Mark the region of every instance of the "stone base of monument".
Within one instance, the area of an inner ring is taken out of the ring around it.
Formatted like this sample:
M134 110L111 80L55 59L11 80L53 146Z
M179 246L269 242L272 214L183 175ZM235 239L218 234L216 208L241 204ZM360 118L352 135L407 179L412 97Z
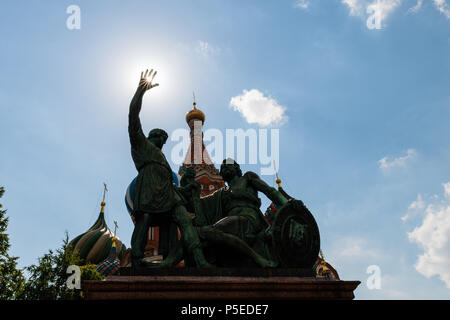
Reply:
M285 300L316 299L329 299L350 300L354 298L353 292L361 281L349 281L318 279L313 276L311 270L297 269L236 269L220 268L208 269L186 268L162 269L143 269L121 268L120 276L110 276L100 281L83 281L84 297L89 300L104 299L201 299L209 300L226 299L266 299L270 300L279 299Z

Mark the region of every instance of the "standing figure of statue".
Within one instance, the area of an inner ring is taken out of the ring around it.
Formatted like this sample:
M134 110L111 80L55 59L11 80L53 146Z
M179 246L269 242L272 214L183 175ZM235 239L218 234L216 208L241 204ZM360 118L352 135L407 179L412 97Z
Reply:
M198 233L192 223L192 219L189 215L178 192L172 182L172 171L161 149L169 136L163 129L152 129L147 138L143 132L139 116L145 92L159 85L152 82L157 72L146 70L141 76L137 90L130 104L128 128L131 146L131 154L138 173L135 186L133 215L135 219L135 226L131 241L131 254L133 267L152 266L156 265L144 260L144 249L149 227L162 223L166 223L168 217L180 228L183 250L189 259L198 267L207 267L211 266L205 259L202 251ZM164 262L158 265L164 268Z

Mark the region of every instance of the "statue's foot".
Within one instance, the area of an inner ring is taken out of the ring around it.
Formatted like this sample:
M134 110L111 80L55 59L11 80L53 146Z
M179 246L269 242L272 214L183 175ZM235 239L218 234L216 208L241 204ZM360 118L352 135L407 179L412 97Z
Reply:
M212 268L216 267L214 265L209 263L204 257L200 257L196 256L195 258L194 256L194 262L196 267L199 268Z
M257 261L258 265L263 268L276 268L278 266L278 262L271 260L270 260L263 258L258 258Z
M266 266L270 268L274 268L278 267L278 262L270 260L268 260L268 265Z
M211 268L215 267L215 266L209 263L205 258L203 252L200 248L195 248L192 252L192 258L194 263L197 268Z

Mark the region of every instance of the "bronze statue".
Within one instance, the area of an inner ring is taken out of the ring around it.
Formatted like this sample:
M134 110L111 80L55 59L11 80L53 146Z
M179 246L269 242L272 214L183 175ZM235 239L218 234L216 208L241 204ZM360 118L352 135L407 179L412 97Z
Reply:
M188 195L184 190L185 198L192 197L186 201L195 213L194 223L198 228L206 259L218 267L285 267L312 268L318 253L320 246L319 232L314 219L309 211L300 200L292 199L288 200L282 193L268 185L253 172L242 173L239 165L231 159L226 159L221 166L220 173L228 187L217 190L214 194L200 199L198 190ZM281 208L276 220L272 226L267 223L260 210L261 201L258 197L258 192L262 192L277 205ZM179 244L164 261L165 266L176 265L183 257L183 250ZM196 174L190 172L182 178L184 187L191 186L191 190L195 190L194 178Z
M160 223L167 224L168 217L177 224L180 230L183 250L196 267L207 267L211 266L204 258L198 233L192 223L192 219L189 215L178 192L172 182L172 171L161 149L169 136L163 129L152 129L147 137L144 135L139 117L143 97L146 91L159 85L152 82L157 72L152 70L142 73L138 87L130 105L129 116L129 124L128 128L131 146L131 154L138 173L135 186L134 204L133 215L136 222L131 241L132 255L132 267L156 266L144 260L144 248L149 227Z
M233 250L236 254L227 254L228 250L223 250L224 254L212 255L215 251L209 251L209 258L219 265L226 266L245 266L276 267L279 263L274 260L270 251L270 238L269 227L260 210L261 202L258 196L258 191L262 193L279 206L285 205L289 201L277 190L269 186L254 173L249 171L243 175L239 165L233 159L225 159L221 165L220 174L229 187L217 191L213 197L220 198L220 213L216 213L215 219L223 217L211 225L208 214L200 205L196 219L196 224L201 226L199 229L201 238L206 239L210 242L221 245L225 244L237 250ZM209 198L202 201L208 207Z
M292 198L288 200L280 191L268 185L255 173L250 171L242 174L239 164L231 159L225 159L221 165L220 174L229 187L222 191L222 213L225 217L210 227L208 227L212 232L217 230L235 235L246 243L254 251L244 254L250 259L235 259L233 265L251 266L251 261L262 267L303 268L312 268L316 260L320 247L320 237L318 227L312 215L302 201ZM274 223L270 226L264 218L260 208L261 203L257 192L261 192L280 208ZM219 264L228 263L219 256Z

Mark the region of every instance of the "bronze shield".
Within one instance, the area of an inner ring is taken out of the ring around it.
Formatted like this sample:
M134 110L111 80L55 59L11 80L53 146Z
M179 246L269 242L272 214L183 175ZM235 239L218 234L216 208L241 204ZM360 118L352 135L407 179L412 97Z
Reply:
M319 230L316 222L310 211L306 207L301 200L292 199L280 209L276 216L272 227L273 235L274 252L280 264L280 267L291 268L312 268L318 256L320 248L320 239Z

